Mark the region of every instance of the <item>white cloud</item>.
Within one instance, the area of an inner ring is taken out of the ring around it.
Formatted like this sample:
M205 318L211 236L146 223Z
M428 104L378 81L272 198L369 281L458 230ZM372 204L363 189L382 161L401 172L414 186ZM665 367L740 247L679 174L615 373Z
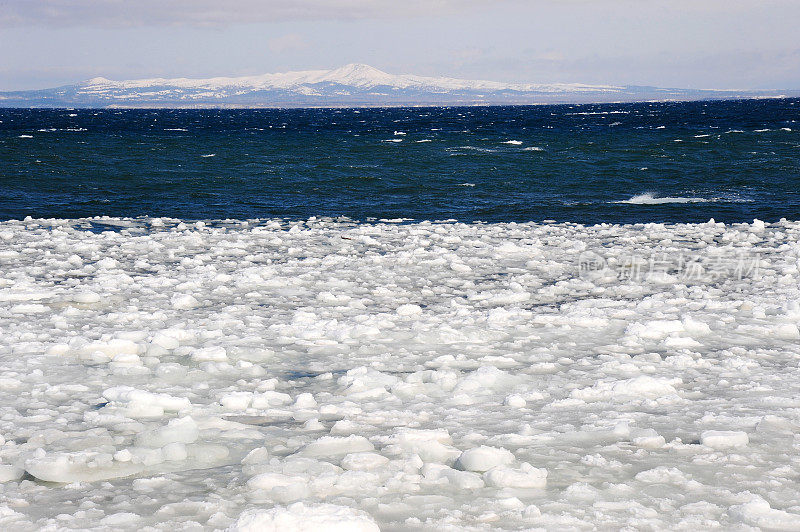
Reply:
M486 4L477 0L227 0L0 0L0 27L31 26L70 27L80 26L99 27L124 27L181 25L206 27L223 26L233 24L296 20L357 19L439 15Z

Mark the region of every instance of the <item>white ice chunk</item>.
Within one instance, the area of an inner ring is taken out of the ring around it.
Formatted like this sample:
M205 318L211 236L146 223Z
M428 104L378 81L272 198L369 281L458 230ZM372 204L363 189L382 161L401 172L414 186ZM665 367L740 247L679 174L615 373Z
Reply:
M119 386L107 389L103 393L103 397L110 401L126 403L128 407L133 408L140 406L157 407L168 412L177 412L189 408L191 404L188 398L182 397L177 397L161 393L153 393L126 386Z
M192 354L192 360L200 362L204 361L219 362L224 362L228 360L226 348L220 346L210 346L195 350Z
M632 442L635 446L647 449L657 449L661 448L665 445L666 441L664 437L658 434L654 430L650 430L645 433L639 435L632 438Z
M729 511L732 518L754 526L769 530L789 530L793 531L797 530L800 522L800 514L791 513L784 511L771 508L771 505L764 498L757 495L752 495L751 500L744 504L732 506Z
M373 452L348 453L341 461L341 467L347 470L372 470L383 466L389 463L389 458Z
M485 484L483 478L478 474L473 472L457 470L441 464L426 464L422 470L422 474L427 480L434 481L445 480L451 485L460 489L467 490L471 490L483 488Z
M654 320L642 323L634 323L628 326L626 330L626 334L644 339L663 339L672 333L676 333L684 331L684 324L678 320Z
M139 473L144 469L144 465L136 463L115 461L111 454L95 452L75 452L73 453L60 453L46 454L28 459L25 463L25 470L33 476L43 481L64 483L83 482L89 482L126 477Z
M724 431L711 430L705 431L701 434L701 443L706 446L716 449L724 449L747 446L749 442L749 438L747 433L740 431Z
M280 392L268 390L261 393L258 393L253 396L251 406L257 409L263 409L276 406L282 406L291 403L292 399L290 395Z
M506 465L513 463L515 459L514 454L505 449L486 446L480 446L480 447L469 449L462 452L455 464L456 468L468 471L485 472L494 467Z
M345 437L324 436L305 446L300 452L302 455L312 457L329 457L374 450L374 446L363 436L352 435Z
M774 332L775 336L781 339L788 340L794 340L800 338L800 329L798 329L798 326L792 323L787 323L778 325L774 328Z
M503 466L495 466L484 473L483 477L488 485L503 488L518 488L522 489L539 488L546 487L547 473L546 469L536 468L528 463L523 462L518 469L511 468Z
M121 528L130 528L135 526L141 518L140 515L130 512L119 512L107 516L99 520L99 524L104 526L118 529Z
M247 483L248 487L256 489L270 490L276 487L284 487L296 484L305 484L307 479L302 476L292 476L280 473L268 472L254 476Z
M88 344L82 348L82 352L87 355L99 352L104 354L110 359L115 359L118 355L131 354L137 354L141 352L139 345L133 341L128 339L117 338L104 342L96 342Z
M461 453L458 449L452 446L452 439L446 429L402 429L390 438L390 443L398 448L403 452L417 455L425 462L451 463L459 457Z
M182 443L193 443L199 438L199 430L196 422L190 416L183 417L171 420L167 425L145 432L138 434L135 440L137 445L145 447L159 448L175 442Z
M0 482L6 482L15 480L19 480L24 474L25 472L24 468L18 466L13 464L0 464Z
M295 400L294 406L297 408L301 408L308 409L313 408L317 406L317 402L312 394L307 392L299 394Z
M403 316L413 316L418 315L422 313L422 309L419 305L413 304L405 304L398 307L396 311L398 315Z
M259 509L250 510L243 513L229 531L234 532L283 532L290 531L299 532L379 532L379 526L364 512L346 507L327 504L307 505L303 503L296 503L286 507L278 507L267 510Z
M653 399L665 396L676 395L677 391L673 385L682 381L677 378L671 379L657 378L644 375L634 378L615 381L599 381L592 387L573 390L570 394L570 397L587 401L616 400L623 400L644 398Z
M504 400L503 404L509 406L513 408L524 408L527 404L526 400L522 395L518 394L512 394L507 396Z
M171 297L171 302L174 309L181 310L186 310L195 308L199 306L199 301L193 296L189 294L177 294Z
M246 410L252 403L254 395L250 392L232 392L222 396L220 399L220 404L227 409L234 410Z
M72 294L71 299L75 302L81 304L90 304L97 303L101 301L101 296L95 292L91 291L85 291Z

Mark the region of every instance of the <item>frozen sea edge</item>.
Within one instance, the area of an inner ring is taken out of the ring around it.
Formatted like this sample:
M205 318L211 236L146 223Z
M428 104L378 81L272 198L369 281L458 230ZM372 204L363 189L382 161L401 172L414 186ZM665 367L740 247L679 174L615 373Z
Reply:
M561 224L357 223L321 219L208 222L97 218L77 220L29 220L0 222L0 526L8 530L79 528L104 529L361 530L428 529L445 530L611 528L693 529L745 525L767 529L797 529L800 432L800 316L800 223L596 225Z

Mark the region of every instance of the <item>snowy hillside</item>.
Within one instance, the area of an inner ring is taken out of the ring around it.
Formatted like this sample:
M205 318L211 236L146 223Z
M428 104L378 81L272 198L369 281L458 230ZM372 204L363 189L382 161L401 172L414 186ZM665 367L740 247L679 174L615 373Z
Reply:
M398 90L420 90L443 93L468 90L483 91L552 92L610 91L617 92L623 87L575 84L512 84L480 80L469 80L439 77L427 77L411 75L392 75L365 64L349 64L336 69L289 72L237 78L223 77L204 79L177 78L173 79L158 78L120 81L114 81L103 78L93 78L84 84L85 93L102 94L120 90L147 89L154 87L171 87L182 89L218 91L229 94L244 90L294 90L305 94L304 87L317 86L321 89L326 85L337 85L361 89L391 88Z
M419 76L407 74L393 75L364 64L350 64L336 69L289 72L242 77L220 77L204 79L176 78L156 78L116 81L99 77L75 84L51 89L0 93L0 106L41 107L66 106L101 107L113 106L132 107L248 107L343 106L453 104L471 105L492 104L525 104L567 102L591 102L752 97L757 96L775 96L779 94L741 91L696 90L557 83L548 84L526 83L504 83L492 81Z

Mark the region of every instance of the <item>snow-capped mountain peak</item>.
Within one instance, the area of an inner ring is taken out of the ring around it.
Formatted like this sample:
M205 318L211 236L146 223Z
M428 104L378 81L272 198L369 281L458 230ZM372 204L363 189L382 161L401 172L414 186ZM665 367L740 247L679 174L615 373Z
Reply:
M382 85L393 85L397 77L365 64L353 63L329 71L319 79L322 81L362 87L372 87Z

